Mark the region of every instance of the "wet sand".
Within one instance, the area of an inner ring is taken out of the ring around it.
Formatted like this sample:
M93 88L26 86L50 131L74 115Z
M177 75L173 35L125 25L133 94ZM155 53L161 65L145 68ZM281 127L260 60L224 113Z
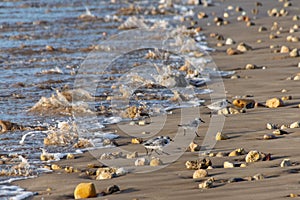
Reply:
M195 160L199 158L198 152L186 152L175 162L160 170L149 173L143 173L139 174L133 173L107 180L93 180L78 173L66 173L62 170L56 171L50 174L44 174L34 179L19 181L12 183L28 190L39 193L33 199L72 199L74 190L77 184L83 182L94 182L98 194L110 185L115 184L120 187L121 192L103 197L105 199L186 199L190 198L213 199L284 199L292 193L300 195L299 188L300 157L299 153L300 129L287 129L289 134L279 136L275 139L269 140L262 140L263 135L273 131L265 129L268 122L279 124L289 124L299 120L299 111L300 97L299 90L300 82L286 79L299 73L298 63L300 58L290 58L287 54L273 53L269 45L285 45L291 48L300 48L299 42L292 43L285 40L288 35L300 36L299 32L288 33L290 27L296 24L300 25L299 21L292 21L292 16L299 14L300 2L294 0L291 7L284 8L289 11L288 16L278 17L269 17L266 11L275 7L282 8L283 2L274 1L262 1L263 7L258 7L259 13L254 20L250 10L256 7L254 1L226 1L221 8L225 8L229 5L240 6L248 13L255 25L247 27L245 22L237 22L236 18L241 14L233 11L234 15L229 18L230 24L221 26L217 26L213 24L212 12L220 13L220 7L215 6L202 9L211 17L199 22L209 42L209 46L218 50L210 54L220 70L235 70L241 78L237 79L223 79L229 100L236 96L252 95L251 99L263 103L269 98L292 95L292 100L286 100L284 106L272 109L263 107L259 107L252 109L247 109L246 113L229 116L225 118L225 124L222 132L229 136L228 140L218 141L211 152L229 152L237 148L243 148L247 151L254 150L271 154L272 159L268 161L261 161L247 164L246 168L239 168L223 169L223 161L243 161L245 156L231 157L211 157L213 169L208 170L209 177L214 177L216 181L213 188L207 189L199 189L198 185L201 181L192 179L193 170L185 169L186 160ZM63 160L56 163L62 166L72 166L84 171L89 163L100 163L87 151L73 160ZM173 136L177 131L177 125L180 120L180 112L175 110L173 115L168 115L168 119L164 128L159 134ZM230 56L226 54L226 49L230 47L236 47L241 41L253 47L253 51L248 51L242 54ZM229 37L236 41L234 45L219 47L215 46L217 42L224 42L209 37L210 33L218 33L223 35L225 39ZM225 180L232 178L241 178L252 176L260 172L266 177L262 180L244 181L236 183L229 183ZM130 144L131 138L118 131L122 138L116 141L130 150L137 149L143 151L142 147ZM269 30L275 21L283 28L277 39L269 40L269 34L277 32ZM195 139L195 143L201 144L208 127L209 123L206 123L199 128L200 137ZM201 116L206 122L210 122L210 117L206 108L200 108ZM264 69L243 70L248 63L267 67ZM285 158L289 158L294 165L283 168L279 164ZM265 26L268 31L258 32L259 26ZM206 22L211 22L212 26L205 26ZM112 126L108 129L118 129L118 126ZM282 93L281 89L286 89L287 93ZM261 43L256 42L261 39ZM47 191L47 187L52 189Z

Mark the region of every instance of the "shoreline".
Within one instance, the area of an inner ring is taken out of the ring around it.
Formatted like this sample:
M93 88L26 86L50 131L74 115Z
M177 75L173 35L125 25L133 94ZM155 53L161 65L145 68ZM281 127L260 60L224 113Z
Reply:
M217 180L213 188L207 189L198 189L199 183L207 178L195 180L192 177L194 171L185 168L185 161L190 160L195 160L199 158L198 152L186 152L176 161L165 168L149 173L132 173L107 180L94 180L82 174L90 163L100 164L89 152L78 155L72 160L62 160L55 163L61 166L71 166L83 172L67 173L62 170L55 171L50 174L44 174L34 179L30 179L13 182L12 184L24 188L28 191L37 192L33 199L72 199L75 186L82 182L94 182L98 194L105 190L109 185L119 185L121 192L103 197L109 199L183 199L199 197L213 199L230 199L234 198L253 199L284 199L292 193L300 195L298 179L295 174L299 173L299 167L300 157L297 153L300 136L300 129L287 129L289 134L279 136L275 139L269 140L263 140L263 135L273 132L265 128L268 122L279 124L289 124L300 119L296 116L300 109L296 107L300 102L300 94L296 94L300 85L299 81L285 80L299 72L298 63L300 59L287 57L289 54L273 53L274 49L270 49L270 45L286 45L292 48L299 47L299 43L292 43L285 41L288 35L300 36L299 31L291 34L286 31L294 24L299 24L299 20L292 22L291 17L297 14L297 10L300 6L300 2L291 1L294 7L285 8L291 13L285 17L267 17L267 10L284 4L274 0L273 2L263 2L263 7L258 7L260 12L254 26L247 27L245 22L237 22L236 18L241 14L234 11L234 15L229 18L230 24L219 26L203 26L203 32L207 37L209 46L218 50L210 54L216 64L220 70L234 70L241 77L237 79L223 78L228 99L238 96L252 95L248 98L261 103L272 97L292 96L292 100L286 100L284 106L272 109L261 107L246 110L246 113L231 115L225 118L225 124L222 132L228 135L229 139L217 142L212 152L230 152L238 148L243 148L248 151L253 150L271 154L272 158L270 161L261 161L247 164L245 168L236 167L231 169L224 169L222 164L226 161L233 162L242 162L245 156L229 157L209 157L212 162L213 169L208 170L208 178L213 177ZM175 109L174 114L168 116L168 120L161 134L173 136L181 117L179 111ZM109 129L116 129L121 136L117 141L121 146L129 150L134 150L144 152L143 147L138 147L130 143L131 139L121 132L117 126L113 125ZM234 48L242 41L254 48L242 54L229 56L225 51L230 47ZM220 33L226 38L231 37L237 44L216 47L217 42L224 42L208 36L212 33ZM227 183L230 178L242 178L255 175L259 173L264 175L264 180L243 181L236 183ZM275 20L284 29L277 38L270 40L269 35L275 31L269 30ZM199 128L200 138L195 138L195 142L201 145L205 133L210 123L206 123ZM249 14L254 7L254 2L242 1L238 3ZM254 64L260 67L266 67L266 69L245 70L245 65L249 63ZM290 158L292 166L284 168L279 167L284 158ZM210 122L208 111L201 108L201 115L205 121ZM215 5L204 10L209 14L221 8ZM266 32L258 32L259 26L268 27ZM213 23L213 16L200 23L208 22ZM231 2L223 2L222 7L226 8ZM282 89L286 89L287 93L281 93ZM256 42L262 40L261 44Z

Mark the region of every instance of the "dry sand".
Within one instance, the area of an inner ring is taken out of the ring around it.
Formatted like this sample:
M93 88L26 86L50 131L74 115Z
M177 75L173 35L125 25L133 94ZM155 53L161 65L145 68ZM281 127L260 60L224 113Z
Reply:
M208 170L209 177L213 177L217 180L214 187L209 189L198 189L199 182L192 179L193 170L185 169L185 161L198 159L198 153L186 152L175 162L160 170L149 173L138 174L134 173L108 180L98 181L79 176L79 173L66 173L62 170L48 174L44 174L34 179L19 181L12 183L30 191L39 193L33 199L72 199L74 189L79 182L93 182L96 186L98 194L108 186L114 184L120 186L121 192L100 198L107 199L194 199L285 199L291 193L300 194L299 174L300 170L300 157L299 153L300 129L288 129L289 134L281 136L272 140L262 140L263 135L272 132L266 129L266 123L289 124L300 119L298 104L300 104L299 81L286 80L287 77L292 76L300 71L298 67L299 58L290 58L288 54L272 53L269 45L285 45L295 48L300 48L300 42L292 43L286 41L289 28L296 24L300 25L300 21L292 21L292 16L299 14L300 1L296 0L291 1L292 7L284 8L290 12L286 17L270 17L266 14L268 9L283 7L283 3L276 0L262 1L263 7L258 7L259 13L254 20L250 10L255 8L255 1L233 1L229 0L222 3L222 7L216 6L200 9L208 14L210 18L199 21L204 34L208 36L212 33L222 34L225 38L230 37L238 43L230 46L216 47L217 39L207 37L210 45L218 50L210 55L220 70L235 70L241 79L223 79L227 93L227 97L231 100L234 96L253 95L252 99L262 102L271 97L279 97L291 95L292 99L285 102L285 106L273 109L262 107L247 110L244 114L231 115L225 118L225 124L222 132L228 135L231 139L217 142L212 152L229 152L237 148L243 148L247 151L256 150L272 154L272 161L262 161L248 164L246 168L223 169L223 162L243 159L244 157L211 157L214 169ZM229 5L240 6L248 13L255 25L250 27L246 27L246 22L239 22L235 19L241 14L233 11L234 15L229 18L230 25L218 26L213 24L212 12L219 13ZM63 160L57 163L62 166L73 166L82 170L86 169L88 163L100 163L87 151L73 160ZM169 115L166 125L160 134L172 136L176 133L180 115L179 111L175 111L173 115ZM243 54L230 56L226 55L226 48L235 47L239 42L244 42L252 46L253 50ZM235 183L221 182L230 178L252 176L258 173L265 174L265 179L256 181L246 181ZM283 29L276 39L270 40L269 35L277 32L270 30L272 25L276 20ZM124 136L117 142L129 149L134 149L138 146L130 144L131 138ZM200 145L210 123L206 123L198 129L201 136L194 141ZM290 158L295 165L281 169L280 163L285 158ZM267 67L264 69L244 70L245 65L249 63ZM201 107L201 116L206 122L210 121L208 110ZM262 32L258 32L259 26L264 26L269 30ZM291 34L300 37L299 31ZM206 22L211 22L212 26L206 26ZM281 89L285 89L289 92L281 93ZM46 192L47 188L51 188L51 192ZM140 151L144 151L142 147L138 147ZM110 129L119 129L114 126ZM261 39L261 43L256 42Z

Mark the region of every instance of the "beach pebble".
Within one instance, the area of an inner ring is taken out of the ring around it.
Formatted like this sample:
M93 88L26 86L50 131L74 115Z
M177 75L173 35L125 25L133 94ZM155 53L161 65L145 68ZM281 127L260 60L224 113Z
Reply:
M296 15L295 14L292 18L293 21L298 21L300 18L300 16Z
M241 77L238 75L233 75L232 74L231 79L239 79Z
M75 168L71 166L68 166L64 168L64 171L67 173L73 173L79 171L77 169L73 169Z
M81 183L77 185L74 191L74 197L75 199L79 199L95 197L97 196L96 191L95 185L92 183Z
M228 48L226 51L227 55L236 55L240 53L240 52L232 48Z
M105 194L112 194L117 192L121 190L120 189L119 186L115 185L110 185L112 186L108 186L106 190Z
M203 178L207 176L208 176L208 174L207 170L203 169L200 169L196 170L193 174L193 179Z
M255 180L263 180L265 178L263 174L259 173L253 176L254 181Z
M267 28L263 26L260 26L258 30L258 32L268 31L267 30Z
M255 107L255 101L251 99L237 99L233 100L232 104L237 107L241 108L245 108L250 109Z
M292 96L284 96L280 98L284 101L291 100L292 100Z
M293 198L298 197L298 194L291 193L289 196L289 197Z
M296 48L295 48L290 52L289 56L290 54L290 57L298 57L299 55L298 49Z
M66 159L75 159L75 155L70 153L68 153Z
M273 134L271 133L269 134L265 134L263 137L264 141L265 140L275 139L277 137Z
M300 121L295 121L297 122L293 122L290 126L290 128L299 128L300 126Z
M291 164L290 159L285 159L281 162L280 166L283 167L291 166Z
M234 164L230 162L226 161L223 163L223 167L226 168L234 168Z
M127 174L128 172L125 168L121 167L122 168L118 168L115 173L117 176L122 176Z
M249 70L253 69L257 69L257 66L253 64L247 64L245 67L245 69Z
M283 101L279 98L270 98L272 99L268 99L266 102L266 106L269 108L276 108L284 105Z
M235 41L231 38L227 38L225 42L226 45L230 45L235 44Z
M189 146L191 152L200 151L200 148L201 146L193 142L191 142Z
M46 45L45 49L48 51L54 51L55 50L53 46L49 45Z
M62 167L56 164L52 164L51 167L52 170L57 170L62 169Z
M243 52L245 52L253 49L252 48L251 46L247 44L242 42L243 43L241 43L237 46L237 50Z
M248 166L244 163L241 163L240 166L242 168L246 167Z
M200 19L207 18L208 17L206 13L204 12L199 12L197 16L199 20Z
M215 137L215 138L217 141L229 139L228 138L224 133L219 132L218 131Z
M96 180L101 180L112 179L113 178L113 174L107 171L102 171L97 177L96 175Z
M54 155L50 154L41 154L40 156L40 160L43 161L55 160L54 159Z
M201 160L190 161L186 161L185 165L187 169L196 169L194 170L201 169L206 169L210 166L212 166L212 163L210 159L206 158L205 158Z
M218 152L215 157L224 157L228 156L228 153L224 152Z
M266 128L270 130L274 129L278 129L278 125L271 123L267 123Z
M230 152L228 156L231 157L237 156L244 155L246 154L245 150L242 148L238 148L240 149L235 149L234 151Z
M282 46L280 52L281 53L289 53L290 51L289 47L285 46Z
M149 160L148 160L145 158L138 158L135 162L135 166L142 166L149 165Z
M135 152L130 153L126 155L126 158L129 159L137 158L138 156L138 152L135 151Z
M213 176L212 178L210 178L207 180L199 184L199 188L202 189L207 189L213 187L214 180Z
M150 162L150 166L159 166L163 164L161 160L158 158L152 158Z
M258 151L254 150L253 150L249 152L246 157L245 160L247 163L254 162L256 162L260 160L261 159L261 155Z
M141 120L143 121L139 121L138 124L139 126L143 126L147 124L145 120Z
M273 131L273 134L278 135L282 135L287 134L289 133L281 129L277 129Z
M143 139L141 138L132 138L131 143L134 144L141 144L143 141Z

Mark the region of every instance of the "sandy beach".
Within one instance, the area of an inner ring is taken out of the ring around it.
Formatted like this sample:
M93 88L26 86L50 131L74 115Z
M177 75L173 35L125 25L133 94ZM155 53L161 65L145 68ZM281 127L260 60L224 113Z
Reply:
M202 199L286 199L291 194L300 195L300 186L299 182L300 164L299 146L300 138L300 128L286 128L288 134L280 135L273 139L264 140L263 136L274 131L266 129L267 122L282 125L287 125L300 120L300 103L300 80L291 80L300 70L298 66L300 61L299 57L292 57L287 53L280 53L281 46L285 45L291 49L300 48L300 43L287 41L287 36L300 37L300 28L296 29L290 34L290 29L296 25L300 26L300 20L292 21L293 16L300 14L300 1L295 0L289 1L291 6L283 7L287 1L281 2L277 0L261 1L262 6L256 5L255 1L239 1L227 0L225 1L214 1L215 4L222 3L219 5L197 8L195 13L204 11L209 17L197 20L202 32L207 38L210 47L215 48L216 52L209 53L219 70L227 71L235 70L237 78L223 78L227 99L231 101L240 97L254 100L259 103L265 104L266 100L275 97L292 96L290 100L283 101L284 105L277 108L270 108L259 106L252 109L246 109L245 113L226 115L224 127L220 131L228 136L227 140L218 141L210 153L223 152L227 154L236 149L243 148L247 152L254 150L272 155L270 160L250 163L245 162L245 155L230 157L204 156L200 157L198 152L186 151L179 159L172 163L168 163L165 168L147 173L129 173L125 175L107 180L96 180L84 174L89 164L102 165L89 151L75 156L75 159L56 162L60 167L71 166L80 171L67 174L63 169L47 174L43 174L36 178L18 181L11 183L36 193L32 199L74 199L73 191L79 183L86 182L94 183L98 195L110 185L118 185L121 191L113 194L95 198L114 200L119 199ZM186 169L185 164L187 160L196 160L205 157L209 158L212 163L212 169L207 169L208 176L200 179L192 179L195 170ZM142 145L131 144L131 138L115 124L106 128L107 130L116 131L121 137L115 141L125 150L144 152ZM177 131L180 120L180 110L174 110L172 114L167 116L166 124L159 134L174 137ZM210 124L209 108L200 107L201 118L207 123L202 124L198 131L200 137L195 137L194 142L201 145ZM238 44L244 42L253 49L236 55L228 55L226 52L228 48L236 48ZM237 6L241 7L253 24L247 27L247 22L236 20L243 13L234 11ZM287 16L269 16L268 11L274 8L288 10ZM198 185L212 176L215 180L212 187L207 189L199 189ZM224 161L245 163L246 167L223 168ZM214 23L215 13L230 23L218 26ZM257 174L261 174L265 177L261 180L243 180L247 177L252 177ZM291 166L283 167L279 166L283 159L290 159ZM229 45L224 44L227 38L233 39L236 43ZM258 66L254 69L245 69L246 64L252 64ZM212 35L222 35L225 40L220 40ZM251 14L252 9L258 9L258 15ZM224 12L230 13L228 18L222 17ZM233 6L234 10L226 11L228 6ZM278 27L272 29L274 22L278 22ZM265 31L258 32L260 27L266 27ZM270 39L270 34L276 35L275 39ZM209 94L203 98L209 101ZM237 182L229 180L242 180ZM270 48L271 44L275 48ZM283 88L287 92L282 92ZM151 120L155 122L155 117Z

